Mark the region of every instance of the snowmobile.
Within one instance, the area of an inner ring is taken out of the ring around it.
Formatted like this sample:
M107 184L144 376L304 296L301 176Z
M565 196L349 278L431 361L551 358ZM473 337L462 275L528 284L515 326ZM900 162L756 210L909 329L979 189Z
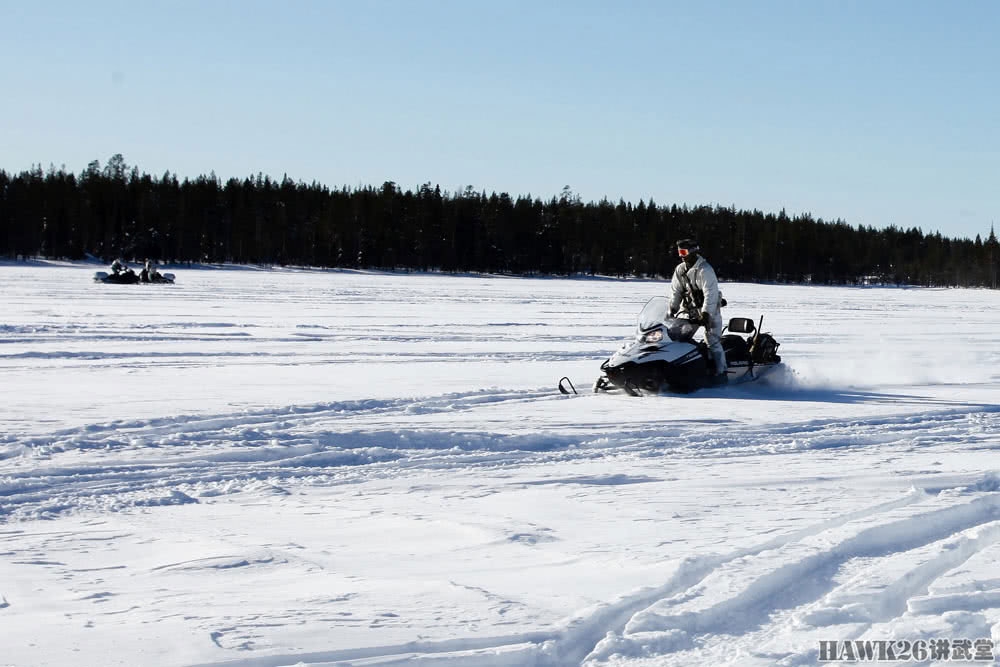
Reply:
M150 283L155 284L159 283L166 284L173 284L175 280L174 273L158 273L151 279L142 280L139 274L137 274L131 269L127 269L122 272L110 274L104 271L97 271L94 275L94 281L110 284L123 284Z
M140 282L144 283L159 284L173 284L175 279L174 274L168 273L150 272L144 269L140 274Z
M94 277L94 281L110 284L137 284L140 280L139 276L131 269L127 269L116 273L109 273L102 271L95 272Z
M649 300L639 315L636 334L600 366L602 374L593 385L594 393L621 390L633 396L664 391L686 393L716 384L707 344L693 338L702 323L690 317L669 315L669 299L659 296ZM753 381L782 363L777 352L779 345L770 333L761 332L763 316L756 327L752 319L734 317L724 328L721 342L727 358L727 382L733 383ZM564 376L558 384L563 394L577 393L570 380Z

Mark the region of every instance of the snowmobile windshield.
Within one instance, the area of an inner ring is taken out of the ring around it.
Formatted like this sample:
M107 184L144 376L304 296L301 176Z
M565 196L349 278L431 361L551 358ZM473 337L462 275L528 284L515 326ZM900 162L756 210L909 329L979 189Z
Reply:
M640 331L646 331L662 324L669 318L669 301L664 297L652 297L646 304L640 313L638 319L638 327Z

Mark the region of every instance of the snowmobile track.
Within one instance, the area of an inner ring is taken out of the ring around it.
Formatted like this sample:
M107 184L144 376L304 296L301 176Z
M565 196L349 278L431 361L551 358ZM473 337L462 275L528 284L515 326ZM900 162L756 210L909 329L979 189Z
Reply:
M76 509L193 503L197 498L249 490L266 493L281 492L285 485L336 485L418 470L467 469L605 458L691 457L703 461L721 457L793 454L806 450L840 450L885 445L917 450L926 442L953 442L967 449L987 445L1000 425L1000 406L970 414L968 408L850 420L833 419L733 430L727 422L680 421L668 416L631 430L609 424L607 429L568 432L561 424L556 434L510 425L505 430L459 429L452 416L490 409L495 406L556 404L564 398L544 390L516 391L498 389L403 400L351 401L197 417L180 417L92 425L37 436L5 435L0 440L0 459L7 462L6 476L0 479L0 521L37 515L49 517ZM99 462L86 459L90 450L102 453Z
M917 554L916 564L894 572L887 584L867 606L875 612L862 620L856 635L876 622L884 622L919 607L930 583L1000 541L1000 491L977 492L961 488L960 502L916 490L892 501L829 519L745 549L681 560L671 578L657 586L638 590L615 601L584 611L552 630L470 639L416 642L367 648L273 656L206 664L197 667L267 667L300 662L305 664L362 661L373 663L408 658L418 659L420 664L507 665L535 665L539 667L604 664L616 656L656 660L656 664L681 665L716 654L721 661L741 638L754 637L748 645L763 645L765 650L745 655L748 660L787 665L813 664L817 652L766 651L778 644L788 624L843 624L845 614L857 614L857 609L836 606L838 599L851 600L850 587L866 578L860 574L838 584L834 576L848 564L864 561L868 573L902 555ZM715 635L726 637L725 646L715 646ZM723 597L711 596L725 590Z

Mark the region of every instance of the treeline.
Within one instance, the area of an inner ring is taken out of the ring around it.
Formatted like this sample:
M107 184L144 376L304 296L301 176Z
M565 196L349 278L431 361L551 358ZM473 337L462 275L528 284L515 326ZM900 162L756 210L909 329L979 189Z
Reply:
M852 226L841 220L829 222L804 214L767 213L720 206L657 205L653 202L584 202L568 188L550 199L466 189L452 194L428 183L407 191L388 181L379 187L337 188L260 175L223 182L213 174L182 180L168 172L157 178L129 166L116 154L103 167L95 160L79 176L62 169L36 167L14 175L0 170L0 255L79 259L89 256L170 262L198 262L532 274L597 274L619 276L669 276L677 261L673 243L677 238L696 236L723 280L829 283L833 284L886 283L937 286L997 286L998 243L992 229L986 241L949 238L912 229Z

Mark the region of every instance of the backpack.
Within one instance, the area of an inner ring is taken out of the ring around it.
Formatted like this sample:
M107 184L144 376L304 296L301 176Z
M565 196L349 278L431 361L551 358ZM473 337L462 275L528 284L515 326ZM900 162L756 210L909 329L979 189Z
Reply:
M754 363L768 363L781 361L777 351L779 345L771 335L766 333L759 333L751 348L751 356Z

